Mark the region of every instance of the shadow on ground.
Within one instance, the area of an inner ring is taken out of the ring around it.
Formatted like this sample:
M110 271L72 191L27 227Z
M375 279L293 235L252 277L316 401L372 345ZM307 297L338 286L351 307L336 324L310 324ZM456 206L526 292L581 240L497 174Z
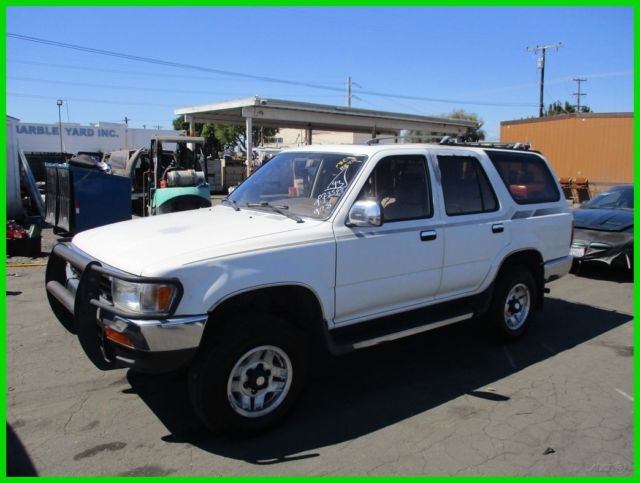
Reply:
M579 277L587 278L596 280L607 281L618 283L633 283L633 271L619 266L611 267L603 263L597 262L584 262L579 264L575 263L571 270L571 273Z
M484 334L478 322L463 323L418 336L331 359L308 381L306 390L290 418L278 428L253 439L236 441L208 434L202 428L190 406L185 377L147 376L128 371L127 377L132 387L126 391L137 393L165 425L170 434L162 438L167 442L188 442L208 452L256 464L267 465L298 459L317 457L319 448L357 438L431 409L465 394L497 401L507 401L509 397L481 390L496 381L596 337L630 320L632 316L547 297L545 308L523 339L508 347L513 360L508 360L502 347ZM632 345L618 348L619 357L632 357Z
M11 425L7 423L7 445L6 450L7 476L37 476L37 472L26 450L21 441L13 429Z

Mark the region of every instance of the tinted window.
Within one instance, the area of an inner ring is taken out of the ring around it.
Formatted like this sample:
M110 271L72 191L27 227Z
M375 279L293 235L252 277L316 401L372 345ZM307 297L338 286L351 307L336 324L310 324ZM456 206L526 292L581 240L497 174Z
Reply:
M561 198L555 181L545 162L537 155L530 153L523 153L487 150L486 153L493 163L514 200L519 204L537 203L557 201Z
M359 199L375 199L380 203L383 209L384 222L389 222L412 219L427 218L432 216L432 208L428 177L425 157L416 155L409 155L405 156L393 156L382 159L376 166L359 195Z
M484 171L476 158L470 156L440 155L438 160L441 176L446 213L450 216L495 211L498 207L496 198Z

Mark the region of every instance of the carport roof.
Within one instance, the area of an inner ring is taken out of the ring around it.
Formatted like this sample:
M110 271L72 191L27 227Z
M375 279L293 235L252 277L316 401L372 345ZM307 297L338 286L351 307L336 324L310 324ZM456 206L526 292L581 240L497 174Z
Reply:
M244 125L247 118L252 118L254 126L356 132L397 134L401 130L408 129L429 132L433 131L456 135L465 133L468 129L477 126L473 121L362 109L258 97L247 98L175 109L174 114L183 115L187 121L201 123L237 124Z

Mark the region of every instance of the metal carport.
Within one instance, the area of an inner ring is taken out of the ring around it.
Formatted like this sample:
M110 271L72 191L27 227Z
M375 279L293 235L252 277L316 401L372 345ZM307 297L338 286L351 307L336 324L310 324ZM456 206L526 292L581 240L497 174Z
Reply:
M476 127L476 123L472 121L389 112L275 99L256 97L247 98L175 109L174 114L183 116L190 125L190 134L194 135L195 123L208 123L246 125L247 132L251 132L253 126L303 129L307 130L307 143L312 144L312 130L355 132L353 133L371 133L372 137L382 134L398 136L401 130L416 130L427 132L435 131L449 135L456 136L466 133L469 128ZM253 147L251 136L247 138L247 152L251 152Z

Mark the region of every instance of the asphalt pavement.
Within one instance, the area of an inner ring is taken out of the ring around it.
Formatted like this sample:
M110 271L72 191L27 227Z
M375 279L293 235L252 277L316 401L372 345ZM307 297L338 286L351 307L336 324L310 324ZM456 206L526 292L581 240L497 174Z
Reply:
M327 361L318 367L289 420L271 432L249 440L231 440L205 432L190 407L184 376L145 376L125 369L102 373L90 363L75 338L64 330L48 308L44 287L44 258L7 258L7 386L8 464L13 474L64 475L611 475L633 475L633 283L629 274L587 266L551 284L545 307L523 339L507 346L495 342L474 323L464 323ZM46 252L53 236L46 230L43 248Z

